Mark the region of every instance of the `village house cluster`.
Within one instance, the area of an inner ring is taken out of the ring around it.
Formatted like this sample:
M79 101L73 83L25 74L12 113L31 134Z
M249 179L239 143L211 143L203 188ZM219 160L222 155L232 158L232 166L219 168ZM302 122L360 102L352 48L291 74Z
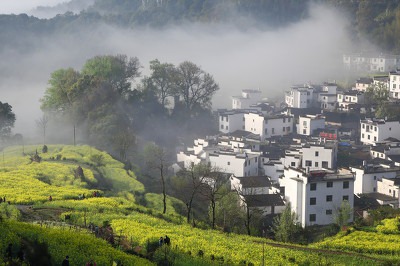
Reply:
M352 89L347 91L340 90L335 83L293 85L286 93L284 97L285 108L278 108L262 99L260 90L243 90L241 95L232 97L232 110L218 110L219 130L221 134L194 140L194 144L181 150L177 155L175 170L191 167L200 163L205 163L230 175L231 190L240 190L246 208L255 208L267 215L280 213L289 201L302 226L330 224L334 222L334 216L343 201L347 201L356 215L365 215L367 209L383 205L389 205L395 208L399 208L400 178L400 121L367 118L365 112L365 93L368 87L380 84L389 89L390 102L400 100L400 71L394 71L385 76L358 79ZM348 168L339 167L338 153L352 155L353 161ZM354 219L353 213L349 221Z

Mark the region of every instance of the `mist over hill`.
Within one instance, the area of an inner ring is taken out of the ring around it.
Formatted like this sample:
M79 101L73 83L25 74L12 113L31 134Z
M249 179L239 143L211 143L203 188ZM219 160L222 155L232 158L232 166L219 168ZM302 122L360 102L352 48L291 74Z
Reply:
M175 64L188 60L197 64L212 75L221 88L213 99L213 108L230 107L230 95L236 95L243 89L261 88L264 97L281 97L283 91L295 83L331 81L345 77L341 67L341 57L343 52L356 50L363 46L374 47L355 30L355 26L362 25L362 18L378 16L386 7L390 8L385 19L375 23L376 28L395 22L398 6L392 1L383 1L373 6L371 1L352 1L351 5L334 0L320 1L280 1L276 3L268 0L250 1L208 1L204 0L192 1L157 0L135 1L108 1L96 0L81 13L66 12L47 19L42 19L24 14L16 15L0 15L0 58L0 86L2 101L10 103L17 116L16 132L35 134L35 120L41 115L39 99L43 96L50 74L57 69L71 67L80 69L85 61L93 56L105 54L124 54L138 57L143 67L141 71L143 76L148 74L149 61L154 59ZM55 10L59 7L69 7L70 12L77 2L70 2L36 10ZM80 3L88 6L89 0ZM364 17L358 10L365 11ZM384 49L372 48L379 52Z

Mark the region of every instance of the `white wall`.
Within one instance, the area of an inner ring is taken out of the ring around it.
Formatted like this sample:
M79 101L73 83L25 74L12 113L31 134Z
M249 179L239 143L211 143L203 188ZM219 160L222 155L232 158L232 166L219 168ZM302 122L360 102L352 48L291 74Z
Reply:
M374 122L370 120L361 120L360 141L366 145L371 144L375 144L376 142L380 142L387 138L391 137L395 138L400 139L400 122L396 121L384 122L386 121L378 122Z
M323 169L321 168L329 169L333 169L336 167L337 155L337 149L335 145L331 148L324 147L324 146L311 145L308 147L306 146L302 148L302 168L311 167L308 169ZM326 166L327 163L327 168Z
M361 166L360 168L350 167L350 170L355 173L354 192L356 194L370 193L377 192L377 184L378 180L383 178L383 177L391 179L396 177L397 173L397 171L396 170L390 171L382 171L366 172Z

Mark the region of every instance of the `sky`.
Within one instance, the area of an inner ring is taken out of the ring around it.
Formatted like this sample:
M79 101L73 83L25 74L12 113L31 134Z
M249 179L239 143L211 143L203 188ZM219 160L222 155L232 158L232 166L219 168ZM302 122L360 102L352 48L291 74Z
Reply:
M68 0L0 0L0 14L15 14L26 13L38 6L54 6L60 3L66 2Z
M87 59L97 55L120 54L138 58L143 66L142 71L144 75L148 74L148 62L155 59L177 65L186 60L193 62L212 75L221 88L213 98L213 108L229 108L231 104L231 96L240 94L242 89L261 89L263 97L270 98L277 96L283 98L283 92L292 85L310 82L317 83L325 81L332 81L342 78L342 54L352 48L351 39L346 30L348 21L343 15L334 10L319 5L311 7L309 18L282 28L266 30L249 29L245 31L235 28L230 25L218 24L209 25L187 24L162 30L150 29L123 30L100 24L96 29L77 31L70 34L50 36L43 39L23 40L35 48L23 54L13 49L0 50L0 101L10 103L17 116L15 131L21 133L32 134L35 128L34 123L41 115L39 99L43 97L51 73L57 69L70 67L80 70ZM34 1L41 4L61 2L59 1Z

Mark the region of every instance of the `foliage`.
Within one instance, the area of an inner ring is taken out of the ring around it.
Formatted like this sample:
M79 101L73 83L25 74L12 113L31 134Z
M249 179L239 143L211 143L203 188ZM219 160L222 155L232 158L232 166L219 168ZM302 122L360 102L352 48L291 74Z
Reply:
M297 217L296 212L292 211L290 202L288 202L284 210L280 215L275 218L273 225L273 231L275 235L275 240L282 242L294 242L298 241L297 237L301 231L302 227L297 221Z
M0 138L4 139L5 138L9 137L11 133L11 129L13 128L16 118L15 115L12 110L12 106L7 103L2 103L0 100Z
M11 205L5 202L1 203L0 204L0 221L2 221L6 219L10 220L14 220L18 221L20 219L21 215L18 209L13 205Z
M7 244L12 242L14 247L19 247L22 240L31 242L46 243L51 259L52 265L60 265L66 254L69 255L71 265L85 265L89 258L93 259L99 265L111 265L113 261L120 261L125 265L153 265L152 263L144 259L126 254L113 248L103 240L95 237L84 231L76 232L71 230L43 228L38 226L22 223L7 221L1 223L0 232L1 236L0 241L0 245L4 251ZM0 259L4 254L0 253Z
M396 217L398 218L384 219L382 222L382 224L376 226L377 233L378 232L388 234L399 234L400 232L400 217Z
M352 210L350 205L348 201L344 200L341 204L339 208L335 210L334 216L334 220L337 225L341 228L346 225L347 225L349 221L352 216Z

